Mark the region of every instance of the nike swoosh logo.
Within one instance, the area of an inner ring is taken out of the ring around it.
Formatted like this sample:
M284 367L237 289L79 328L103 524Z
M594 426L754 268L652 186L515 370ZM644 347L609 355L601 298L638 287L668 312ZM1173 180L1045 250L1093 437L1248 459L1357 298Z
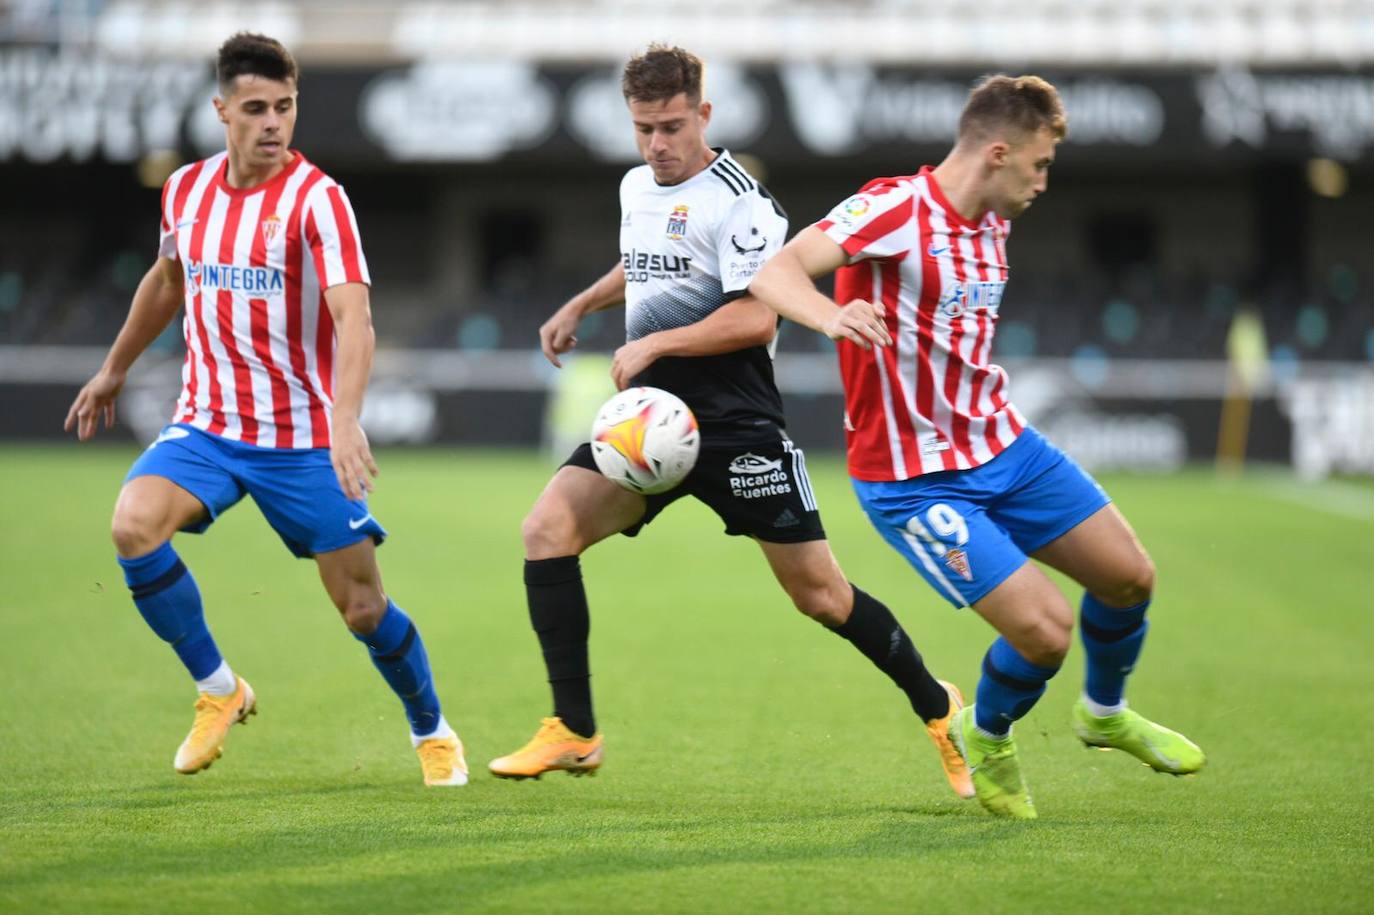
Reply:
M172 427L163 430L152 443L148 446L150 450L158 444L162 442L190 437L189 431L183 428L176 427Z
M1153 741L1146 737L1143 742L1148 750L1153 755L1162 763L1172 768L1179 768L1181 764L1180 760L1169 756L1160 749Z
M370 513L356 520L352 519L348 521L350 529L355 530L359 529L363 525L370 520L372 516L371 517Z
M198 222L198 218L193 218L188 220L184 220L176 224L176 228L179 229L191 226Z
M941 256L950 250L950 246L946 246L938 248L931 246L928 250L928 254L933 257L939 257Z

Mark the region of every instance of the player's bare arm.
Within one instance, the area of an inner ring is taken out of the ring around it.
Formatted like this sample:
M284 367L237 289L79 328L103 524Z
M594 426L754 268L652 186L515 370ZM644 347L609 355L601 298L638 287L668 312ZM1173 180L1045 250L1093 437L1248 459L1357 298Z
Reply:
M135 292L128 317L98 373L81 389L70 408L64 423L64 430L69 431L76 426L80 442L94 437L101 415L107 429L115 424L115 400L125 381L128 370L142 353L172 321L183 301L182 272L179 264L171 259L159 257L140 282Z
M576 347L575 331L582 318L589 314L623 304L625 300L626 281L623 265L619 261L615 266L593 284L576 295L558 309L553 316L542 325L539 332L541 348L546 358L556 367L562 368L558 356Z
M371 369L375 340L371 318L368 286L362 283L347 283L329 288L325 293L326 302L334 322L337 339L336 380L332 427L331 460L343 490L350 499L359 499L374 488L370 479L379 472L359 420L364 395Z
M892 341L884 320L886 312L881 304L855 299L842 308L814 287L814 278L832 273L846 262L844 250L813 225L802 231L764 265L749 286L749 292L780 315L826 335L833 340L846 339L865 349L890 345Z
M611 375L617 389L624 390L631 380L659 359L668 356L706 356L732 352L768 344L776 333L777 317L773 311L753 296L745 295L726 304L701 321L681 327L653 333L622 345L614 354Z

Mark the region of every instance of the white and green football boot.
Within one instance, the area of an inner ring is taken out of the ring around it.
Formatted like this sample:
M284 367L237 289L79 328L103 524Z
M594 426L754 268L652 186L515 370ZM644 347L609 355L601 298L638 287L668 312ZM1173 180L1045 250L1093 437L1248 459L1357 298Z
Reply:
M1098 717L1091 714L1080 697L1073 707L1073 726L1077 735L1087 746L1104 749L1117 749L1125 751L1156 771L1174 775L1187 775L1198 771L1207 760L1203 751L1187 737L1147 719L1128 707L1107 717Z
M949 726L949 734L956 748L967 764L976 797L982 806L995 815L1018 819L1035 819L1037 814L1021 773L1014 737L1009 733L1005 738L997 739L977 729L974 716L974 705L969 705L960 710L953 718Z

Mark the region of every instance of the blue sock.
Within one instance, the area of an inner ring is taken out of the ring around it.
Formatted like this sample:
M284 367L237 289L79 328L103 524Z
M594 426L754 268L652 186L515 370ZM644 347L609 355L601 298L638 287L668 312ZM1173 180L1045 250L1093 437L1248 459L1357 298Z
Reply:
M428 658L420 636L412 621L395 603L388 600L388 606L375 632L365 636L354 634L356 638L367 646L374 665L402 702L414 735L421 736L434 732L441 722L440 706L434 689Z
M1094 702L1106 706L1115 706L1122 701L1126 676L1131 672L1140 654L1149 624L1145 617L1150 600L1122 609L1107 606L1086 592L1081 603L1080 636L1086 652L1086 675L1085 692Z
M193 678L200 681L208 677L222 664L223 659L206 625L200 593L194 579L168 541L144 556L128 559L117 557L139 612L157 635L170 644Z
M999 737L1008 733L1012 723L1026 715L1045 691L1047 682L1059 669L1040 667L1026 660L1004 638L999 637L984 656L983 673L978 685L974 712L977 728Z

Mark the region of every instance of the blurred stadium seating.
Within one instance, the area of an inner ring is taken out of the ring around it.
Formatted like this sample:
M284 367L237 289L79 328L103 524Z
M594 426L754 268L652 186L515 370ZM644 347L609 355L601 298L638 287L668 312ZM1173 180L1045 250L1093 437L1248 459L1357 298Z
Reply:
M671 36L681 44L740 60L851 59L896 63L1005 65L1008 61L1083 65L1204 65L1240 61L1256 64L1358 64L1374 57L1374 5L1364 0L1151 0L1125 4L1111 0L1003 0L963 6L922 0L757 0L744 6L732 0L704 0L673 6L650 0L474 0L382 3L363 0L217 0L194 3L176 0L8 0L0 40L81 43L116 52L202 55L246 17L295 48L303 60L387 61L428 56L492 55L568 61L616 60L651 36Z

